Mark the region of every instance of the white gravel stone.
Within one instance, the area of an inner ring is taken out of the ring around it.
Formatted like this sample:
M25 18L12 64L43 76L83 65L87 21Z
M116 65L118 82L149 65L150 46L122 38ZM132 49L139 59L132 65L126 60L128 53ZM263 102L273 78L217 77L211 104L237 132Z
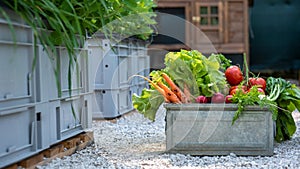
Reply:
M164 153L165 149L165 112L162 107L158 114L155 122L151 122L138 113L133 112L120 118L115 121L93 121L93 127L95 143L87 148L77 152L70 156L55 159L49 163L43 166L38 166L39 169L103 169L159 169L163 168L186 169L192 169L196 168L207 169L262 169L266 168L279 169L296 169L300 168L300 118L300 112L294 113L297 126L297 130L292 139L279 144L277 142L274 146L274 155L270 157L262 157L258 156L252 157L237 156L233 153L227 156L194 156L179 154L168 154Z

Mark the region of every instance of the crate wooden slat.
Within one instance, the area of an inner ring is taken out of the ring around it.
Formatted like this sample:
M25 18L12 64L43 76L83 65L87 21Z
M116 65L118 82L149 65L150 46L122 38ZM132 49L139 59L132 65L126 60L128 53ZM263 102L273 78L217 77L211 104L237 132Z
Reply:
M94 143L94 136L92 131L89 131L82 133L75 136L66 140L60 142L43 151L42 151L37 154L11 165L5 168L6 169L16 169L20 167L28 169L34 169L39 165L44 165L48 163L52 160L56 158L62 158L62 157L71 155L77 151L81 150Z

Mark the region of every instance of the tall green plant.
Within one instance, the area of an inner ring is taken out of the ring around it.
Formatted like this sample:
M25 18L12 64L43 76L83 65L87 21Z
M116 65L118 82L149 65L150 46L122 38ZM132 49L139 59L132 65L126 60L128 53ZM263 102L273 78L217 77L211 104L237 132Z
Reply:
M69 75L68 73L69 90L71 93L71 69L75 66L77 61L75 49L82 47L84 41L87 33L91 35L98 31L103 33L108 36L115 33L127 36L136 35L142 39L146 39L151 35L152 29L148 26L155 24L153 17L156 16L152 13L152 8L156 5L152 0L37 0L2 0L2 3L22 17L31 28L35 37L34 46L39 42L45 48L49 55L56 54L56 46L63 46L68 50L69 64ZM9 16L0 5L0 13L8 20L13 33L13 27L9 18ZM61 97L61 89L58 78L59 66L57 66L56 70L54 70L57 80L58 93ZM150 12L150 14L135 18L124 19L124 17L131 15L133 16ZM109 24L114 22L117 24Z

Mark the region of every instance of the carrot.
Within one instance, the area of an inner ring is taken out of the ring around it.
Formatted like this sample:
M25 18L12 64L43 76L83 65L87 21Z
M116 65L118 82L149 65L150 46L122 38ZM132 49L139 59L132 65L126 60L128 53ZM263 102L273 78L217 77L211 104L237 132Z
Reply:
M166 94L166 98L172 103L181 103L180 99L176 96L176 94L169 89L166 85L160 82L157 83L157 84L160 88L164 90Z
M181 102L186 103L188 102L187 98L180 88L176 85L173 81L166 73L162 73L162 76L166 82L167 82L171 89L171 91L175 93L178 98L179 98Z
M165 90L164 90L152 81L149 79L143 76L139 75L133 75L136 76L141 77L142 78L150 83L158 92L162 94L165 100L165 102L169 103L170 101L170 99L169 101L166 93Z

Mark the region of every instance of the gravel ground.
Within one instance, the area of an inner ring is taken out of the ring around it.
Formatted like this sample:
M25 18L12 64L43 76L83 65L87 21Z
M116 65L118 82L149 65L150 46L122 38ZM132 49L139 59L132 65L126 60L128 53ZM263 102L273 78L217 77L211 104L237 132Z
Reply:
M162 108L158 114L155 122L151 122L146 119L139 113L133 112L113 121L93 121L93 125L95 144L70 156L64 157L61 159L56 159L44 166L37 166L41 169L59 168L82 169L107 168L112 169L159 169L163 168L186 169L201 168L205 169L210 168L235 168L270 168L275 169L300 168L300 163L299 159L300 155L300 112L294 113L295 120L297 124L297 130L292 139L280 144L276 143L274 147L274 155L270 157L261 157L257 156L253 157L236 156L234 153L227 156L193 156L178 154L168 154L164 153L165 149L165 112Z

